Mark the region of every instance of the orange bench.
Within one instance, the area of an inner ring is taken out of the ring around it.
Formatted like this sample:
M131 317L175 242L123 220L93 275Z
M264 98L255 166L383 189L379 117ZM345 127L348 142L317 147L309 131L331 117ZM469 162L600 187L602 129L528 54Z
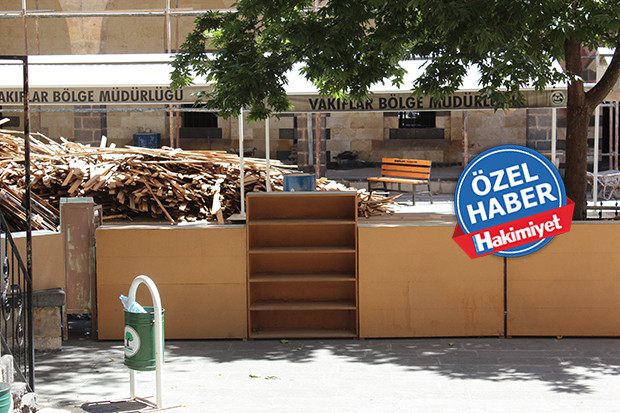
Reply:
M430 181L431 161L427 160L402 159L394 158L383 158L381 168L381 177L368 177L368 188L369 192L373 192L372 183L377 182L382 182L384 191L405 192L411 192L412 196L413 205L415 205L415 189L416 185L427 184L427 190L419 192L421 194L428 194L432 205L432 193L430 187ZM401 190L401 184L412 184L412 191L405 191ZM387 189L387 183L398 183L398 189Z

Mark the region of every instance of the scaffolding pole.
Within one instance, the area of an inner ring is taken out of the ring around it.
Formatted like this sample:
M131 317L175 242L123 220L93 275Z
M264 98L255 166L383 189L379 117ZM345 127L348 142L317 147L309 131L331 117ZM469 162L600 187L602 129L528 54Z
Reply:
M556 168L559 169L559 163L557 157L557 108L553 107L552 110L551 133L551 161Z
M615 116L614 141L614 169L616 170L620 169L618 164L619 160L618 158L619 152L619 145L620 141L619 137L620 133L620 121L619 117L620 113L618 102L614 102L613 108Z
M170 9L169 11L163 9L161 10L142 10L96 11L74 11L68 12L52 10L20 11L0 11L0 19L12 19L25 17L30 18L77 18L100 17L165 17L166 15L175 16L198 16L215 10ZM230 13L235 11L231 10L222 9L217 11L223 13Z
M592 190L593 204L596 205L598 198L598 186L599 164L599 146L600 124L600 106L596 106L594 110L594 119L595 123L594 128L594 139L593 162L593 186Z

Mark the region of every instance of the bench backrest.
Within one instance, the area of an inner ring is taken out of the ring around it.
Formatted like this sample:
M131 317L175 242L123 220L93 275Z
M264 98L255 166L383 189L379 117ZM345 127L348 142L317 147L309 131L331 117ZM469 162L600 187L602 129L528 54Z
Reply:
M402 159L394 158L383 158L382 160L381 175L385 177L394 177L410 179L430 180L431 163L433 163L429 160Z

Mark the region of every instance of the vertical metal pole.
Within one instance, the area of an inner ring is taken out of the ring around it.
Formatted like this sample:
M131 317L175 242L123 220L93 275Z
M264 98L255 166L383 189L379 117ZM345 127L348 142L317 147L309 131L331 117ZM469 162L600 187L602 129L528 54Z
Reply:
M245 186L244 177L244 132L243 125L244 121L243 116L243 108L241 108L238 120L239 120L239 146L240 168L240 212L241 216L245 217L245 191L244 184Z
M166 0L165 18L165 22L166 42L167 46L166 49L168 54L172 53L171 52L171 30L170 7L170 0ZM168 106L168 119L170 147L175 148L174 129L173 114L172 110L172 106L170 103Z
M557 154L557 108L552 108L552 114L551 137L551 161L558 169Z
M463 169L468 165L469 158L468 143L468 115L467 111L463 111L462 116L462 130L463 152Z
M503 257L504 261L504 272L503 276L504 292L504 334L504 338L508 338L508 296L507 281L508 283L507 276L508 272L507 267L507 257Z
M133 399L136 397L136 384L135 371L131 369L129 369L130 387L130 398Z
M180 113L177 111L175 114L176 123L175 121L175 137L176 139L174 147L180 147ZM180 16L176 15L176 33L175 50L178 54L179 48L179 41L180 25L179 20ZM178 10L179 6L179 0L176 0L175 6Z
M609 142L609 150L607 151L609 160L609 164L607 165L607 169L614 169L614 128L613 130L614 124L614 107L613 103L609 103L609 117L609 133L607 134Z
M177 110L175 113L175 139L176 139L175 143L175 147L179 148L180 146L180 114ZM179 106L177 106L178 110Z
M170 147L173 148L175 147L174 130L174 115L172 111L172 106L170 103L168 106L168 117L169 135Z
M599 142L599 126L600 128L599 110L600 106L597 106L594 110L595 123L594 128L594 139L593 162L593 176L594 174L593 183L593 195L593 204L596 205L598 196L598 176L599 162L598 158Z
M614 169L618 169L620 167L618 164L618 150L619 150L618 146L620 143L620 120L618 115L620 115L620 106L618 106L618 102L614 102L614 111L616 118L616 124L614 136Z
M39 17L35 17L35 24L36 44L36 54L40 54L40 41L39 22ZM36 10L39 10L39 0L35 0L35 6Z
M27 331L28 352L29 382L30 388L34 391L35 372L34 369L34 336L33 313L32 268L32 227L31 204L30 157L30 123L29 100L28 47L27 25L26 12L26 0L22 0L22 6L24 38L25 53L23 62L24 118L24 153L25 175L25 193L24 206L26 214L26 245L27 275L31 282L26 282L27 290L27 304L26 302L28 320Z
M179 49L179 42L180 24L180 20L179 22L180 16L178 15L176 15L175 24L176 22L176 43L175 52L178 53ZM175 7L177 10L179 7L179 0L176 0Z
M24 40L25 49L24 50L24 56L28 56L28 46L27 25L27 20L26 15L27 11L26 0L22 0L22 18L23 22Z
M313 124L314 116L312 113L308 113L307 116L307 122L308 144L308 166L312 165L314 157L313 154Z
M266 160L266 191L271 193L271 187L270 164L270 119L268 116L265 120L265 142L266 150L265 148L266 154L265 156Z
M40 56L40 38L39 21L39 17L36 17L35 20L36 45L36 54ZM41 112L37 112L36 116L37 120L37 128L40 132L42 128L42 114ZM39 0L35 0L35 6L36 10L39 10Z
M165 19L165 26L166 38L167 50L169 54L171 50L171 29L170 8L170 0L166 0Z
M27 229L26 230L26 247L27 275L30 281L26 282L27 290L27 308L28 324L27 329L28 333L28 346L29 381L30 387L34 392L34 329L33 306L33 288L32 283L33 279L32 250L32 225L31 202L31 182L30 159L30 123L29 100L28 58L26 55L23 63L24 81L24 141L25 149L24 153L25 173L25 204Z
M315 126L314 124L315 130L314 136L315 148L315 174L317 180L321 178L320 173L321 164L320 159L320 152L321 154L320 145L320 114L316 112L315 117Z

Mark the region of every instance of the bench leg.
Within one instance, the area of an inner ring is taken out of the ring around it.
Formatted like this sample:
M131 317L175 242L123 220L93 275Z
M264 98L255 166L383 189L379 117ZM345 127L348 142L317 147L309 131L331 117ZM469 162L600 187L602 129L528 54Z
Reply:
M415 185L411 185L413 186L412 193L412 206L415 206Z
M429 193L430 201L431 204L433 204L432 195L431 187L430 182L430 180L427 184Z

